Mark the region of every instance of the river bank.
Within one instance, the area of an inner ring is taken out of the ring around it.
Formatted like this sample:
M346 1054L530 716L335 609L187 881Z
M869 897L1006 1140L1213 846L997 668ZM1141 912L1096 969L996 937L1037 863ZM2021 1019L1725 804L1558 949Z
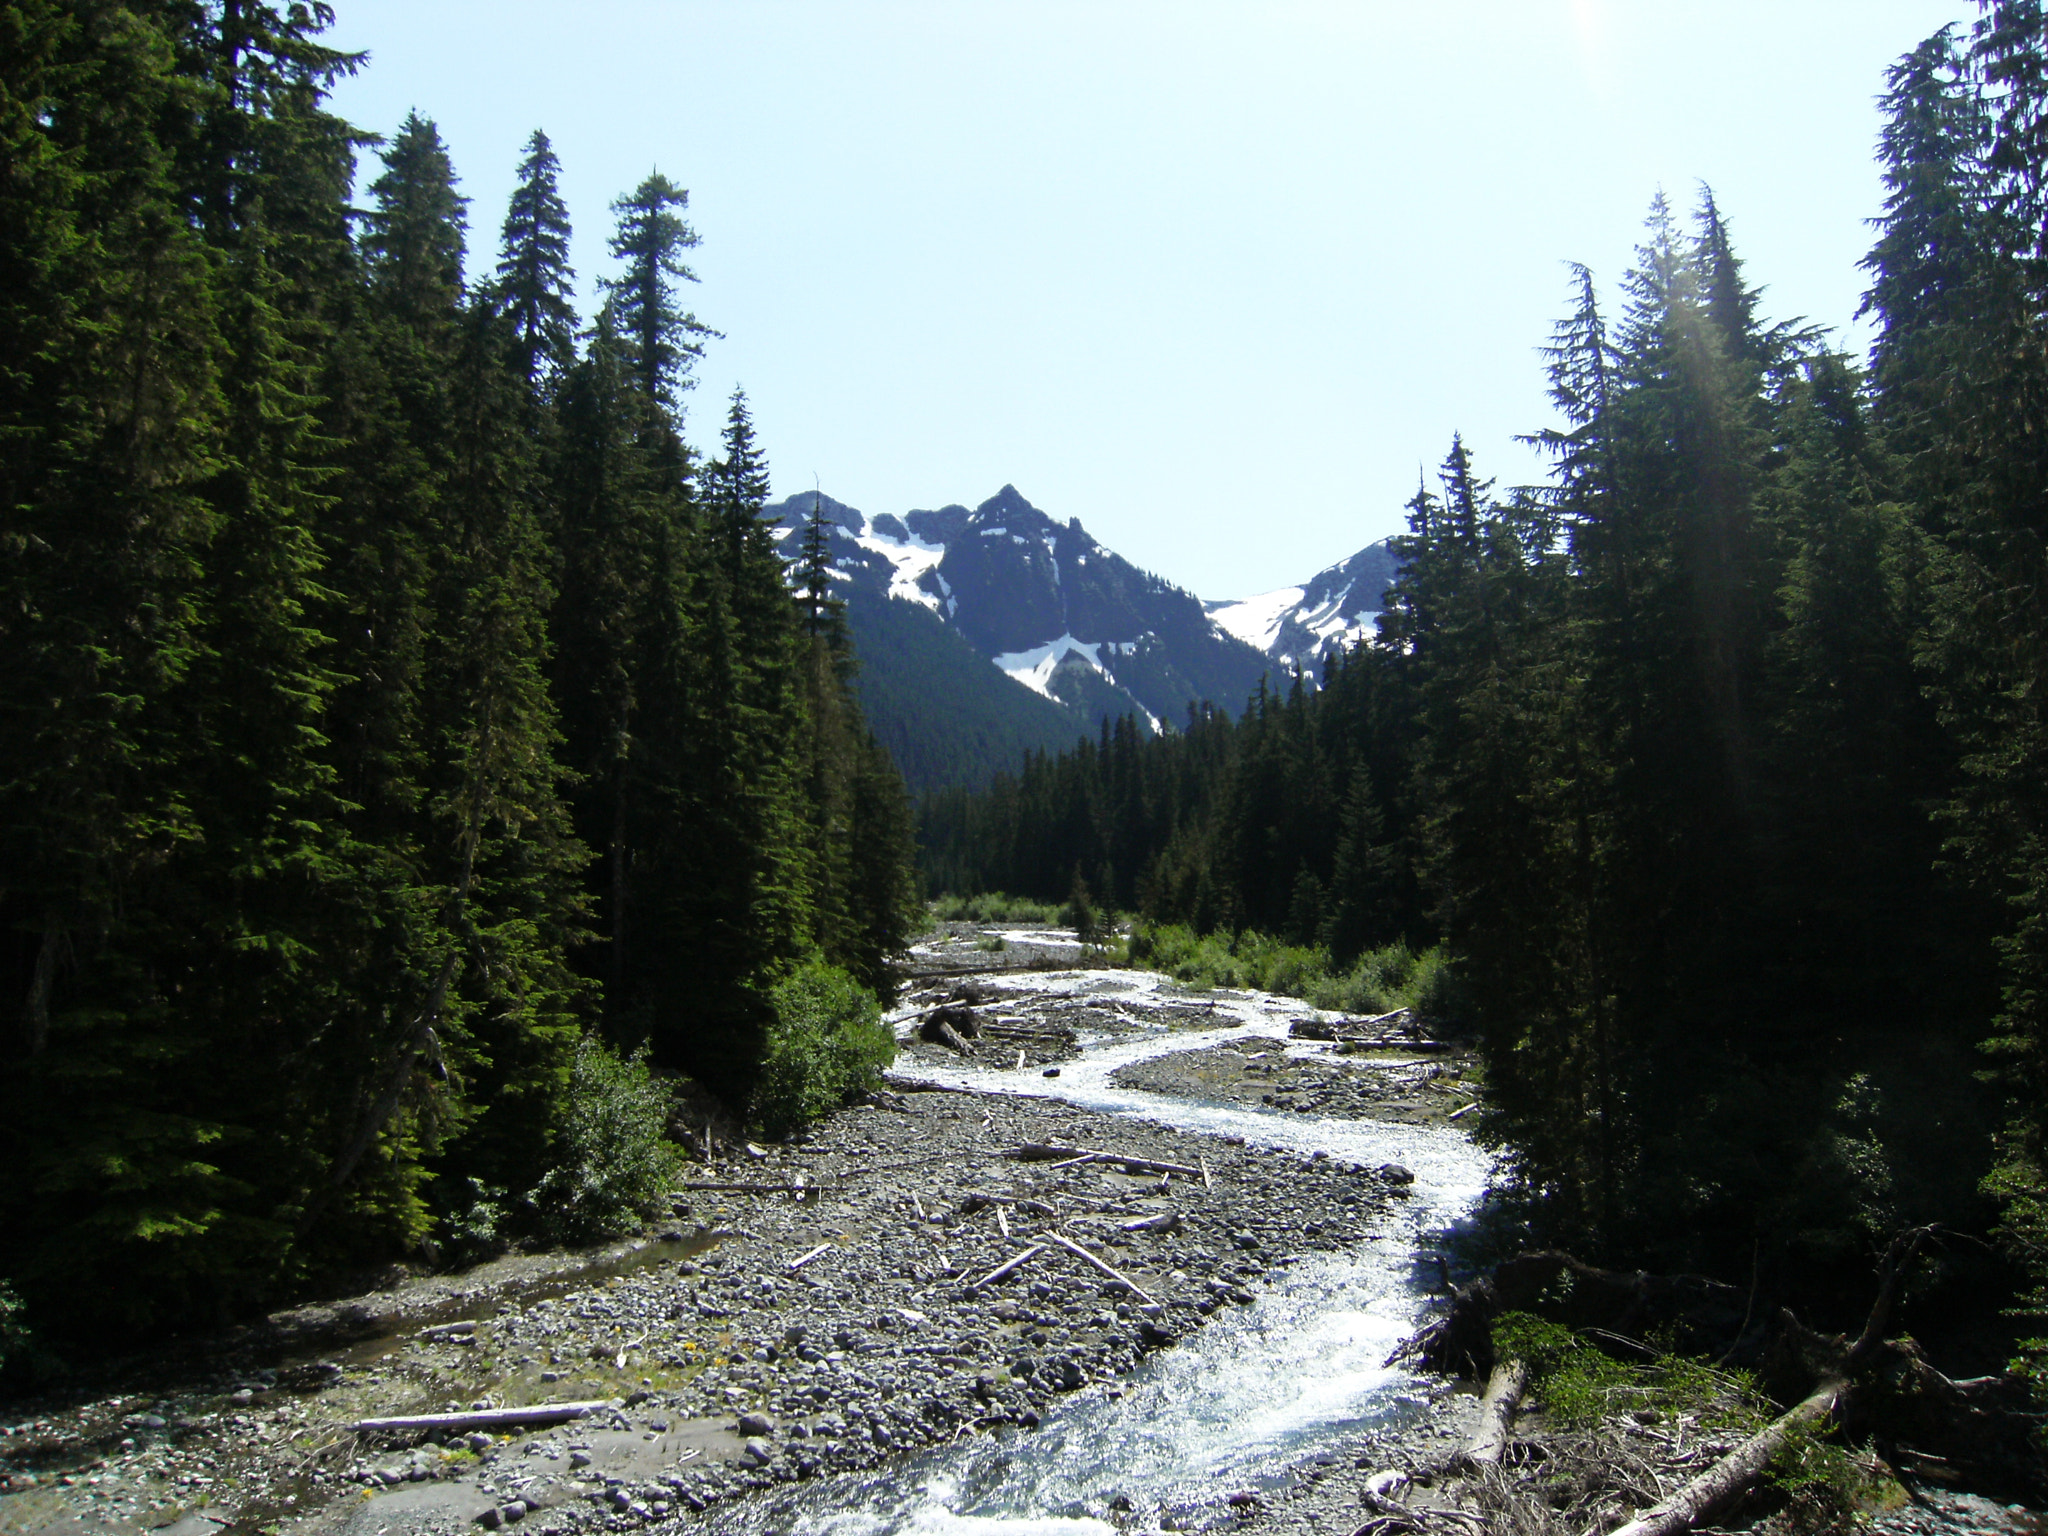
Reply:
M693 1183L785 1186L765 1192L691 1190L688 1215L641 1247L604 1253L588 1273L565 1271L565 1259L516 1262L505 1275L288 1316L196 1370L161 1362L122 1391L29 1405L5 1423L0 1532L78 1531L419 1532L525 1519L540 1531L625 1530L803 1477L851 1472L966 1435L1027 1431L1055 1404L1091 1394L1113 1403L1132 1370L1313 1257L1375 1241L1408 1176L1199 1135L1044 1099L933 1090L893 1093L835 1117L805 1141L697 1169ZM358 1417L588 1398L609 1406L571 1425L524 1434L381 1438L348 1432ZM1034 1142L1103 1150L1107 1161L1019 1160L1002 1154ZM373 1328L368 1340L305 1347L337 1318ZM1126 1277L1126 1287L1050 1237L1056 1232ZM985 1289L973 1283L1034 1247L1023 1267Z

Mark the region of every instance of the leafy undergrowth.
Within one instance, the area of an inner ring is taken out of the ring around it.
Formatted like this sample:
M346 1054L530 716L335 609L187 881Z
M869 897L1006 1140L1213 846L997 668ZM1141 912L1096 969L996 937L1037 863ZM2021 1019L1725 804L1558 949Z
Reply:
M1531 1406L1540 1412L1544 1430L1503 1467L1482 1470L1466 1494L1494 1531L1522 1536L1579 1536L1655 1503L1764 1427L1778 1414L1750 1374L1619 1338L1605 1341L1638 1357L1620 1360L1567 1328L1526 1313L1507 1313L1493 1323L1497 1357L1523 1359L1530 1367ZM1745 1511L1730 1512L1781 1534L1849 1530L1859 1514L1894 1504L1901 1490L1877 1468L1811 1432L1793 1435Z
M1419 1018L1436 1026L1457 1023L1455 984L1446 954L1437 946L1417 953L1400 941L1365 953L1348 968L1337 964L1326 947L1294 945L1254 931L1200 935L1183 925L1155 925L1142 928L1131 942L1131 960L1192 985L1252 989L1304 999L1319 1009L1373 1015L1411 1007Z
M966 896L944 895L931 902L929 908L933 923L956 922L1056 925L1061 922L1061 906L1057 903L1046 903L996 892Z

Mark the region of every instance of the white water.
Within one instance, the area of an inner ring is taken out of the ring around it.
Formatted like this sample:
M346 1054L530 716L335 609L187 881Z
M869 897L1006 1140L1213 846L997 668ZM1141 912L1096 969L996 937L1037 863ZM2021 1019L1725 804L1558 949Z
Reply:
M1180 1345L1154 1356L1116 1401L1094 1386L1057 1402L1037 1431L981 1437L919 1458L893 1472L825 1479L773 1502L766 1529L829 1536L1101 1536L1118 1529L1095 1515L1117 1493L1144 1515L1258 1486L1343 1435L1399 1416L1420 1398L1414 1378L1385 1364L1388 1354L1418 1323L1426 1300L1415 1273L1417 1247L1474 1207L1490 1175L1490 1159L1454 1128L1333 1119L1186 1100L1112 1087L1110 1074L1132 1062L1248 1036L1281 1037L1304 1005L1258 994L1221 994L1215 1013L1232 1021L1215 1029L1175 1029L1083 1042L1083 1055L1049 1081L1036 1069L920 1068L916 1075L953 1086L1053 1097L1088 1108L1368 1166L1397 1161L1417 1176L1409 1194L1379 1225L1379 1237L1346 1254L1309 1256L1278 1270L1255 1304L1220 1316ZM1112 1007L1119 996L1155 1002L1173 994L1172 983L1149 973L1086 971L990 979L989 985L1018 999L1058 992Z

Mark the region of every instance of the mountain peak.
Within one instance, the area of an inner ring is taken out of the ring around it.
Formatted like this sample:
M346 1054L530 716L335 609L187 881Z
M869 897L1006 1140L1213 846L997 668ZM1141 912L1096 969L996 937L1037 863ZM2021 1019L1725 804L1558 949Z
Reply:
M996 494L975 508L975 516L1015 514L1043 515L1010 484L1005 484Z

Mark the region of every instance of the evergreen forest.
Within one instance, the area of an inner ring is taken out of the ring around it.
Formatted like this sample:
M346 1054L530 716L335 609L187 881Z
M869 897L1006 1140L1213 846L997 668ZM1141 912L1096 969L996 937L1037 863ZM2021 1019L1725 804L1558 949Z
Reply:
M1576 268L1546 357L1555 424L1533 435L1551 467L1543 485L1502 489L1456 440L1413 498L1378 636L1333 659L1323 676L1261 687L1240 713L1197 707L1179 731L1150 739L1128 720L973 793L934 794L923 806L923 867L934 890L1098 899L1141 916L1140 944L1179 925L1237 948L1284 941L1341 968L1365 955L1442 946L1432 1024L1476 1036L1487 1084L1481 1132L1506 1154L1526 1231L1630 1268L1703 1271L1852 1322L1867 1307L1873 1260L1895 1232L1933 1222L1956 1234L1923 1284L2040 1335L2048 1257L2048 48L2048 17L2036 0L1986 0L1977 25L1935 34L1889 71L1878 154L1887 195L1864 266L1876 344L1865 361L1799 320L1771 320L1711 192L1683 211L1655 198L1633 264L1610 293Z
M818 529L790 570L761 514L769 483L744 396L731 399L715 455L686 444L683 409L711 329L691 311L687 193L658 172L618 197L599 312L578 314L556 155L535 131L491 250L472 247L471 211L433 121L416 113L380 140L329 111L327 90L363 62L324 44L328 6L255 0L11 0L0 9L0 987L0 1299L52 1339L213 1324L317 1281L554 1209L588 1217L561 1235L603 1235L606 1214L586 1185L620 1173L575 1162L608 1134L606 1104L645 1109L648 1074L679 1073L762 1120L830 1107L831 1066L874 1046L874 995L917 916L911 810L897 772L860 717L850 639L826 583Z

